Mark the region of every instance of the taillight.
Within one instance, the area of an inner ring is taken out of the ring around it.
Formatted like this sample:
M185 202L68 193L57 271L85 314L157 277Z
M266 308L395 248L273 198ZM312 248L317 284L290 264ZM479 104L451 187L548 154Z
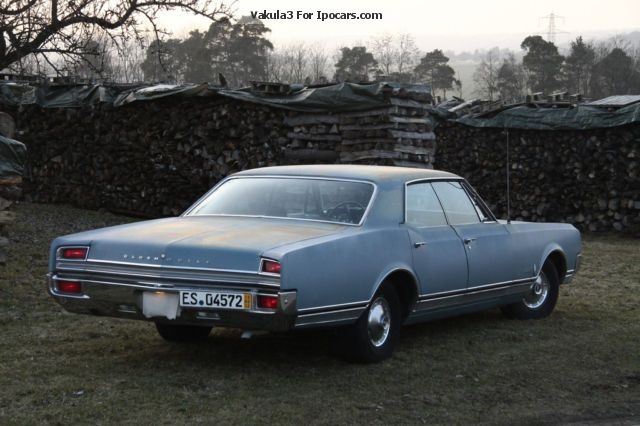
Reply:
M77 281L62 280L58 280L56 284L57 284L57 288L60 292L67 293L74 293L76 294L81 293L82 290L81 283Z
M85 260L87 256L88 251L88 247L72 247L68 248L62 248L60 251L60 258L64 259L77 260Z
M258 295L257 298L257 304L259 308L270 309L277 309L278 305L278 297L276 296L264 295Z
M277 274L281 274L281 265L278 261L268 260L264 259L262 265L262 272Z

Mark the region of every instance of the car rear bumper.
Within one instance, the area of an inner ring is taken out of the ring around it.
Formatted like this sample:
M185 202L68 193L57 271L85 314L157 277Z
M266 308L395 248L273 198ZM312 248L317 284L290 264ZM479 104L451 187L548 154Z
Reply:
M69 278L49 273L47 277L47 285L49 293L63 308L70 312L83 314L189 325L217 326L239 328L250 330L285 331L292 329L297 316L296 302L297 296L295 291L284 291L247 286L238 291L251 294L251 308L239 310L219 308L185 307L178 306L179 291L188 291L219 290L213 282L207 289L200 286L195 288L185 285L158 288L152 284L144 285L139 283L133 284L122 282L97 281L92 279L73 278L81 283L82 292L75 294L64 293L58 289L57 281ZM145 292L172 297L176 300L175 311L171 306L166 314L149 316L144 307L143 296ZM257 295L277 296L279 306L275 309L262 309L257 306Z

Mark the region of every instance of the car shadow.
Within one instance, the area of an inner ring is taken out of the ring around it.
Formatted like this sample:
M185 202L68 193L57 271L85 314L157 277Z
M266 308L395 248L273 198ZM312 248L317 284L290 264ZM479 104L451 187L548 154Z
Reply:
M337 329L317 329L294 331L286 333L273 333L257 334L248 339L242 338L242 331L234 329L214 329L206 341L190 343L177 343L165 342L158 336L150 337L150 344L126 356L126 363L150 364L149 361L179 363L185 361L204 369L212 365L225 365L231 367L240 367L254 365L268 365L272 368L284 368L293 365L335 366L349 364L340 359L337 344ZM487 333L488 330L510 327L509 322L498 310L493 310L423 323L403 326L396 355L417 350L421 352L434 345L444 345L456 339L467 339L471 336ZM149 324L149 333L156 333L153 324Z

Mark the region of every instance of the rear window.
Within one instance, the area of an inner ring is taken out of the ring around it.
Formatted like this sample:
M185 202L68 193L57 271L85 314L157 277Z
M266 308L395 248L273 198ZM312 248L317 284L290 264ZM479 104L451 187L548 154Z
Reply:
M189 215L221 215L287 218L354 224L360 223L371 200L375 188L371 183L335 180L294 178L251 177L230 179L221 185L195 208Z

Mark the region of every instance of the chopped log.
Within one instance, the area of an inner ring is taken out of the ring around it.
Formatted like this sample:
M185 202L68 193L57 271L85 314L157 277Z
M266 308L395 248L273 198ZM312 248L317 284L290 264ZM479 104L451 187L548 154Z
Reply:
M287 149L289 150L285 150L284 156L288 159L308 161L321 162L334 162L339 159L339 153L331 150L303 149L293 150Z
M321 141L328 142L332 141L336 142L340 141L342 137L339 135L334 135L326 134L322 135L314 134L309 134L293 132L288 132L287 137L291 139L307 140L314 141Z
M426 132L422 133L414 132L408 132L397 130L390 130L390 133L393 138L406 139L432 140L434 140L437 138L433 132Z
M284 125L293 127L303 125L326 124L333 124L338 123L339 119L337 115L317 114L307 114L303 115L289 116L284 118Z
M4 112L0 112L0 135L4 136L11 139L14 137L15 131L15 122L12 116Z

